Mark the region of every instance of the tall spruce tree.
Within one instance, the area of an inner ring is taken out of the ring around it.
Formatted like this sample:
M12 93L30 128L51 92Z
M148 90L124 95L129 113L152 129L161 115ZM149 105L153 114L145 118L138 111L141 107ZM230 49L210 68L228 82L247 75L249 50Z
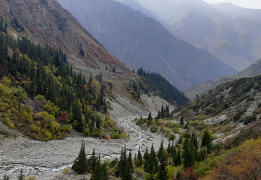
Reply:
M178 151L178 152L174 160L174 165L176 166L180 166L182 162L181 155L180 147Z
M183 148L183 163L185 167L192 167L194 165L195 161L196 157L195 159L195 150L194 141L193 143L192 138L188 138L188 136L185 140Z
M72 167L72 171L73 169L76 173L80 174L83 174L87 172L88 168L88 164L86 155L85 150L85 144L83 140L82 143L80 151L78 157L76 158Z
M134 170L132 162L132 151L130 149L128 160L130 168L132 173L134 172Z
M148 167L149 179L152 180L153 180L153 177L157 171L158 167L158 161L156 157L156 155L153 144L152 144L150 153L148 163Z
M139 147L137 161L136 165L137 167L141 167L143 164L142 155Z
M98 160L96 156L95 155L95 148L94 148L91 156L88 161L90 166L90 171L93 172L95 168L96 164Z

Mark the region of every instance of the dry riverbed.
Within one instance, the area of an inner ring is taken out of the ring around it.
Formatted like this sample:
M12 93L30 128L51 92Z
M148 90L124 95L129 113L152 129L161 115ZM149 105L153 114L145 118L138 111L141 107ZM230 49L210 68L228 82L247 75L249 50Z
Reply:
M90 155L95 147L96 154L100 154L102 159L111 159L118 158L122 147L126 146L127 150L131 149L133 153L137 152L140 147L142 152L143 152L153 144L156 150L159 148L162 139L164 139L165 144L163 145L167 146L168 140L160 134L151 133L149 130L145 130L136 125L134 119L141 116L146 117L149 112L134 105L126 98L122 97L116 97L116 101L110 103L113 109L111 112L111 116L125 132L129 135L129 139L115 140L109 140L93 138L84 138L78 133L74 131L65 140L54 140L47 142L34 141L15 132L7 128L2 124L0 124L0 129L16 136L16 138L12 137L6 138L0 137L0 179L2 179L5 174L10 176L10 180L17 179L21 169L27 178L31 177L35 177L36 180L55 180L60 179L64 180L68 179L89 179L89 177L77 176L73 173L71 173L64 175L62 171L67 168L70 169L80 150L82 140L85 141L86 154ZM154 115L160 109L161 105L167 102L157 97L142 96L143 106L150 110ZM175 107L169 106L172 110Z

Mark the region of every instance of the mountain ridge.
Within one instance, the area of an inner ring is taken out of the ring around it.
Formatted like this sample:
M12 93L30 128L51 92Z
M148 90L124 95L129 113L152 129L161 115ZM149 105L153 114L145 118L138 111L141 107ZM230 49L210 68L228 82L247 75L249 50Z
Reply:
M157 16L163 21L165 26L173 35L186 41L199 48L207 51L225 63L229 65L238 71L241 71L246 68L261 57L261 55L259 51L261 42L260 40L260 36L257 30L261 28L260 19L261 14L259 10L255 10L242 8L235 6L226 6L217 4L211 5L199 0L190 1L182 0L175 0L171 1L165 0L164 3L158 1L138 0L138 2ZM158 5L163 6L161 10L157 10Z
M104 44L107 49L129 66L136 69L141 67L148 71L156 72L161 74L169 80L173 84L180 89L183 90L212 78L222 76L222 74L234 74L236 71L226 65L205 51L194 48L193 46L183 41L172 36L160 23L153 19L147 17L138 11L132 9L127 6L115 1L104 1L98 0L94 2L85 0L76 2L63 0L59 2L69 9L72 14L78 18L79 22L101 42ZM79 6L82 4L86 4L83 6ZM97 9L97 11L93 11L93 9Z
M197 95L198 96L204 94L222 84L233 81L237 79L243 78L246 77L253 77L257 76L261 74L261 58L244 70L240 72L235 75L227 76L218 78L211 80L187 90L184 92L186 96L190 99L195 99Z

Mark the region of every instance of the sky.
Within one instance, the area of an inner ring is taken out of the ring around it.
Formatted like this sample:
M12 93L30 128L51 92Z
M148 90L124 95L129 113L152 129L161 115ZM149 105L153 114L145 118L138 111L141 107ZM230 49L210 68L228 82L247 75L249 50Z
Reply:
M204 1L211 4L216 3L225 2L229 2L233 4L241 7L248 8L261 9L261 0L202 0Z

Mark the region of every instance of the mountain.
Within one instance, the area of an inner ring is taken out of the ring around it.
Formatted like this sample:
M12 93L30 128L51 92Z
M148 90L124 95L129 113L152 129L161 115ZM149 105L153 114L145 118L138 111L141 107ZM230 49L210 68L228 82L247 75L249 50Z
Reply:
M222 77L211 80L194 87L188 89L184 92L186 96L190 99L193 99L197 97L195 96L201 95L215 88L221 84L233 81L240 78L247 77L253 77L261 74L261 59L258 60L250 66L244 70L235 75L227 76Z
M109 110L118 112L119 107L129 112L143 114L150 112L156 112L164 104L172 109L177 105L185 104L188 100L184 95L159 74L146 74L147 78L139 76L107 51L98 41L87 32L69 12L62 8L57 1L40 0L36 1L21 1L12 0L8 1L1 1L0 16L0 79L1 97L5 97L10 87L10 97L1 99L0 120L8 127L13 128L34 139L40 140L61 139L66 137L66 128L62 128L64 124L72 130L72 128L87 136L97 136L104 137L109 134L116 123L112 124L105 128L103 121L108 117ZM49 125L42 128L44 121L49 118ZM156 76L157 80L151 81L150 75ZM22 108L16 107L18 103L22 104ZM125 89L125 84L133 86ZM19 109L11 113L9 109ZM112 106L116 104L118 105L117 110ZM40 123L33 123L38 119Z
M116 67L122 70L128 68L108 52L91 34L87 32L69 12L64 10L62 6L56 1L50 0L41 0L37 1L31 0L26 1L12 0L11 1L1 0L0 12L4 17L9 18L16 17L19 22L25 27L25 32L27 36L35 42L42 43L47 43L53 46L56 46L62 49L69 57L73 61L79 61L78 63L86 65L90 67L98 68L100 62L101 63L106 64L111 67ZM80 53L81 49L86 56L84 58Z
M75 16L84 27L108 49L112 53L130 67L136 69L140 67L147 71L160 73L179 89L183 90L211 79L225 75L232 74L236 72L235 70L229 67L205 51L197 49L185 42L174 37L159 23L153 19L143 15L140 11L136 11L121 3L109 0L95 0L97 1L85 0L76 1L68 0L60 0L59 2Z
M260 97L260 89L261 77L259 74L258 76L252 77L239 78L239 79L229 82L220 85L208 93L199 96L185 107L180 110L178 116L183 116L185 121L190 122L188 121L197 120L200 115L204 115L203 121L208 124L215 126L214 130L216 134L222 133L223 130L235 135L234 136L233 140L229 141L228 146L234 146L241 143L245 139L253 137L261 133L260 124L260 116L261 112L260 105L261 100ZM228 129L221 127L228 124L229 122L231 126L227 126ZM213 125L216 124L217 126Z
M254 10L241 8L230 4L225 4L211 5L199 0L175 0L171 1L167 0L162 1L150 0L138 0L139 3L145 8L154 14L163 21L165 26L173 35L190 43L196 47L206 50L219 59L230 66L239 71L241 71L261 57L261 53L259 51L261 44L260 39L261 37L258 31L261 27L260 18L261 10ZM161 9L156 8L161 5Z

